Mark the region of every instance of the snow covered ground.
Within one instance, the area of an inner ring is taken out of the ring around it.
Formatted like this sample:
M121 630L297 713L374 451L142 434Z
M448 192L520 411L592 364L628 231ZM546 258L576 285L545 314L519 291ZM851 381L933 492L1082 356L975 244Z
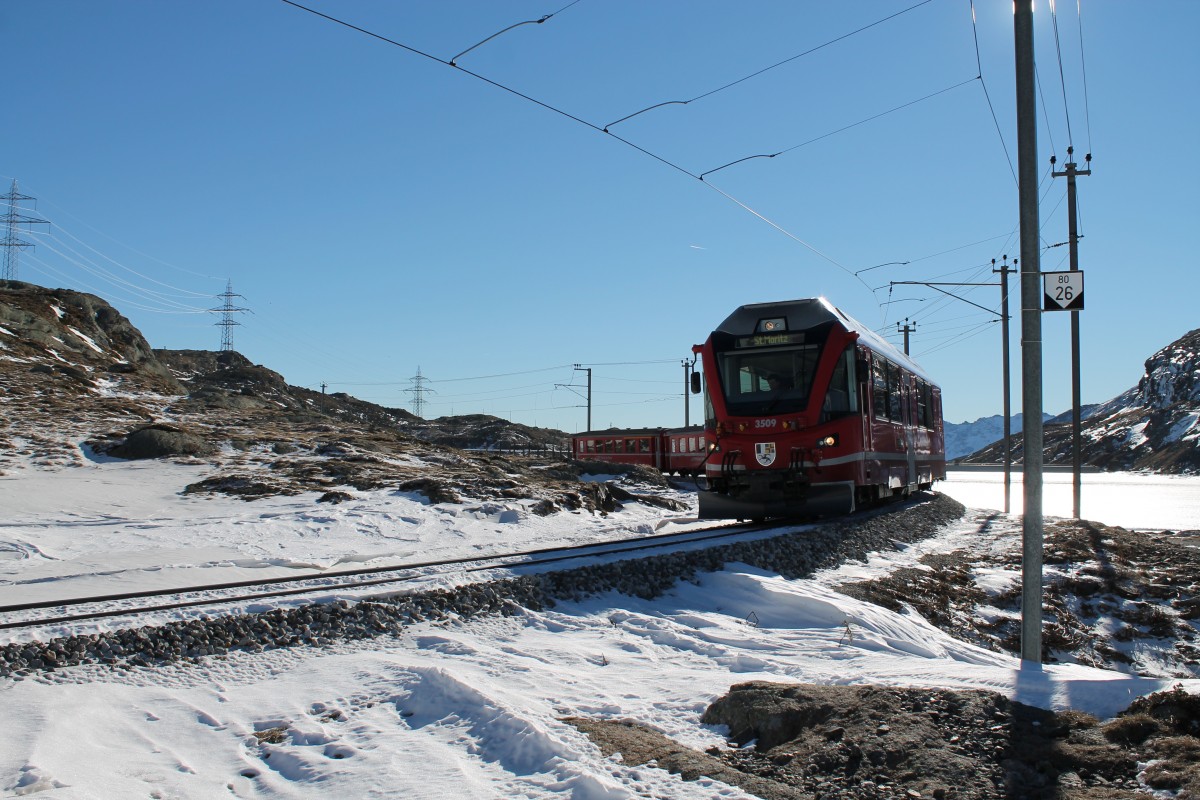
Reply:
M833 584L914 564L926 552L1001 545L1019 535L1018 517L985 531L970 516L931 540L795 582L737 564L651 602L612 594L516 616L411 626L404 636L331 646L243 653L154 668L75 667L0 685L7 730L0 744L0 792L49 798L375 797L454 798L635 797L742 798L745 792L711 781L686 782L664 772L604 757L564 716L634 719L699 749L723 743L722 731L699 724L700 713L732 684L754 679L992 689L1031 704L1111 715L1138 696L1177 684L1065 664L1038 668L952 639L913 614L894 613L829 591ZM417 495L363 491L341 505L316 504L314 495L257 500L180 496L179 488L201 476L202 467L110 462L52 471L28 468L0 478L0 604L52 596L285 573L297 567L458 556L693 525L687 512L672 515L632 505L613 515L559 514L544 518L494 504L427 505ZM1130 524L1091 512L1085 494L1085 516L1116 524ZM1143 486L1138 506L1154 506ZM1194 522L1160 523L1167 527L1200 527Z

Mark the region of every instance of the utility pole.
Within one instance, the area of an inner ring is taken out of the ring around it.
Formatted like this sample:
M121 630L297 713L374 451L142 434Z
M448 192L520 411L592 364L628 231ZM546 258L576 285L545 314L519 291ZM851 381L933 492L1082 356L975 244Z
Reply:
M685 359L681 362L684 372L684 385L683 389L684 409L684 427L690 426L690 389L691 375L695 362L694 358L690 361Z
M19 251L34 245L19 238L17 234L19 225L49 225L49 221L19 214L18 202L31 200L35 198L19 193L17 180L13 179L8 193L3 196L9 210L4 214L5 235L0 244L4 249L4 262L2 279L14 281L18 279Z
M995 267L995 259L992 259L992 273L1000 273L1002 329L1003 397L1004 507L1005 514L1010 513L1011 501L1011 430L1009 324L1010 317L1008 303L1008 275L1017 272L1016 267L1019 259L1014 259L1012 269L1008 265L1008 255L1003 255L1003 265L998 271Z
M586 430L592 431L592 368L582 368L579 364L575 364L573 368L577 371L585 371L587 374L587 394L586 398L587 406L587 425Z
M241 324L233 318L233 314L250 311L246 308L233 306L233 298L238 297L245 299L242 295L233 293L231 280L227 280L226 291L216 297L224 301L222 306L208 310L209 312L221 314L221 319L215 325L222 328L221 352L233 351L232 328Z
M433 391L426 384L430 380L423 375L419 365L416 375L410 379L411 388L403 390L412 395L412 401L413 413L418 417L424 419L426 400L425 395Z
M1009 352L1007 288L1007 273L1016 272L1005 265L1000 283L946 282L894 281L889 285L920 285L932 288L948 296L993 314L992 310L945 290L941 286L967 287L1000 285L1002 293L1002 357L1004 425L1004 465L1005 513L1009 513L1010 507L1011 467L1011 422L1009 378ZM908 338L906 333L905 340L905 352L908 353ZM1014 267L1018 261L1014 259Z
M1079 310L1071 309L1072 390L1072 453L1073 481L1073 517L1078 520L1081 515L1081 398ZM1073 159L1073 146L1068 146L1068 159L1063 172L1053 172L1056 157L1051 156L1052 177L1067 177L1068 207L1069 253L1070 271L1078 271L1078 249L1076 187L1076 175L1091 175L1090 165L1091 153L1086 154L1085 160L1089 168L1079 171Z
M906 318L902 327L900 322L896 323L898 332L903 332L903 351L906 356L910 354L910 332L914 332L917 326L915 322L910 323L910 319Z
M1033 25L1033 0L1014 0L1015 83L1016 93L1022 325L1022 398L1024 457L1023 487L1024 491L1022 583L1022 616L1021 659L1038 664L1042 662L1042 599L1044 523L1043 516L1043 483L1042 310L1038 181L1036 83Z

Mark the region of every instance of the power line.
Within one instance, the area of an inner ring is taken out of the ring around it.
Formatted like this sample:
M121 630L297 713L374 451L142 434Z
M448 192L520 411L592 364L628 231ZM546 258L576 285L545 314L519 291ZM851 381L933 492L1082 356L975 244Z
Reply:
M49 225L47 220L20 214L19 202L36 199L19 193L17 180L13 179L8 193L4 197L9 209L4 216L5 235L0 244L4 249L4 265L1 277L6 280L14 281L18 279L20 251L34 246L17 235L20 226Z
M424 376L419 365L416 375L410 379L410 388L403 390L412 396L413 413L418 417L423 418L425 414L426 398L426 393L436 393L432 389L427 386L429 379Z
M1019 183L1014 165L998 121L997 116L984 80L982 74L982 70L977 28L976 14L973 0L971 0L970 6L976 56L980 82L999 138L1001 143L1015 184L1019 187Z
M1088 140L1088 152L1093 152L1090 125L1090 111L1088 97L1088 89L1086 65L1084 54L1081 6L1077 0L1077 12L1080 47L1080 55L1084 100L1086 125Z
M450 66L457 66L457 60L473 50L515 28L530 24L542 24L563 11L581 1L579 0L573 0L573 2L553 13L547 14L536 20L528 20L511 25L468 48L452 58L448 62Z
M772 159L808 145L846 131L905 108L912 106L960 87L980 78L976 77L968 79L882 112L878 113L859 121L771 154L761 154L744 157L699 174L699 178L703 180L705 176L742 162L759 158Z
M1064 111L1068 133L1068 145L1073 148L1073 137L1071 129L1070 113L1065 82L1065 73L1063 63L1060 39L1057 21L1056 0L1049 0L1058 64L1063 97Z
M221 314L221 319L215 325L222 329L221 352L233 351L232 328L241 324L233 318L233 314L246 312L250 309L233 306L233 298L240 297L245 298L241 295L233 293L231 278L227 283L226 291L216 297L224 300L222 306L208 310L212 312Z
M850 32L803 52L756 71L748 75L687 100L661 102L624 117L605 126L603 130L607 133L611 127L648 111L668 105L687 105L698 100L708 97L756 77L776 68L818 51L838 42L874 27L926 4L933 0L923 0L917 4L876 21L858 29Z
M637 144L566 111L472 71L450 63L423 51L302 5L292 0L280 0L288 5L398 47L414 54L454 69L568 119L599 133L603 133L684 175L695 179L806 248L815 254L852 276L852 272L842 264L749 206L708 182L701 180L700 176L681 166ZM933 0L923 0L922 5Z

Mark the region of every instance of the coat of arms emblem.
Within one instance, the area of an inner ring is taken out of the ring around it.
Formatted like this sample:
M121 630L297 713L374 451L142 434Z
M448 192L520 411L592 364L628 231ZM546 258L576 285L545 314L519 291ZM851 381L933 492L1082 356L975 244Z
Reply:
M755 444L755 452L756 458L759 464L765 467L770 466L774 463L776 456L776 444L773 442L761 442Z

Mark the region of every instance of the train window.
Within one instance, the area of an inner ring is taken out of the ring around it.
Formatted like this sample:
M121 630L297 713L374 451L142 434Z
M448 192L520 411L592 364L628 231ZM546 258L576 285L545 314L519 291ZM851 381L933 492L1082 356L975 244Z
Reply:
M834 419L857 411L856 383L854 379L855 359L855 349L852 344L844 350L835 367L826 395L823 411L826 419Z
M696 441L695 437L689 437L688 442L688 446L689 452L696 452Z
M927 428L931 428L931 407L930 388L928 384L921 380L917 380L916 387L917 423L921 426Z
M889 418L897 422L903 422L901 395L902 375L902 369L887 361L887 386L889 398Z
M812 385L821 348L815 344L804 345L733 351L720 354L721 378L725 391L727 406L732 414L751 415L800 411L805 407Z
M877 420L885 420L889 418L889 395L887 389L887 361L877 356L872 361L872 382L874 415Z
M671 440L671 452L674 453L678 452L678 440L673 438Z

